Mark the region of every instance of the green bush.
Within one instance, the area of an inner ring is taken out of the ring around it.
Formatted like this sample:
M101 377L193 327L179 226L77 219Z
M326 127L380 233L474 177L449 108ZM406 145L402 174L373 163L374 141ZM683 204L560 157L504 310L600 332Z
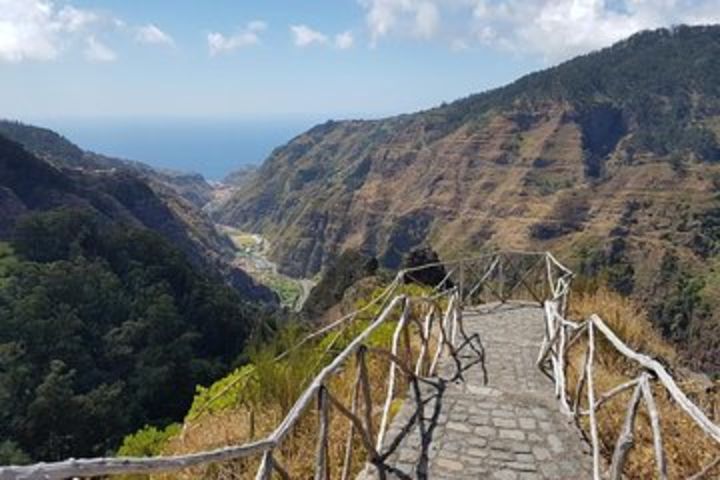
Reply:
M255 409L269 404L278 404L282 414L288 411L314 376L344 349L380 314L385 304L381 302L368 307L370 302L384 291L386 287L379 287L366 297L357 301L354 307L358 310L367 308L344 328L332 331L321 337L298 348L297 344L309 332L297 324L287 325L279 330L272 340L248 347L250 363L238 369L207 387L198 387L190 410L185 419L192 420L204 413L213 413L236 407L243 404ZM398 308L390 318L369 337L367 344L374 347L390 345L400 312ZM417 296L428 294L429 288L420 285L413 284L401 286L395 293ZM287 351L291 352L281 360L274 360L278 355Z
M212 413L235 407L238 403L239 399L255 369L251 363L235 370L231 373L207 387L201 386L196 386L196 393L193 400L191 408L186 416L186 420L191 420L203 413Z
M0 465L22 465L31 463L31 458L13 441L6 440L1 442L0 443Z
M127 457L146 457L157 456L162 454L164 447L169 439L180 433L182 426L177 423L173 423L162 429L152 426L147 425L140 430L132 434L126 436L123 441L122 445L118 451L118 456Z
M5 285L13 270L18 264L19 262L12 249L9 244L0 242L0 288Z

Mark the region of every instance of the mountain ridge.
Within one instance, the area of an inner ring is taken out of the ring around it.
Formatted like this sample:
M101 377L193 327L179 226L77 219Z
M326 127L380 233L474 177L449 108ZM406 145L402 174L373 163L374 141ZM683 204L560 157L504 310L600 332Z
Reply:
M192 172L182 172L164 169L157 169L138 161L116 158L82 149L60 134L50 129L26 124L20 121L6 120L0 120L0 134L20 144L39 157L61 168L77 168L87 170L97 170L120 169L131 171L146 178L161 188L170 189L188 201L196 207L201 208L212 199L212 187L201 174Z
M54 146L55 160L42 158L0 133L0 358L0 456L3 461L57 460L71 456L95 456L115 449L126 434L149 423L162 425L181 419L197 387L229 372L241 359L247 345L277 311L277 295L230 263L224 250L223 239L201 212L169 188L162 189L131 168L93 168L84 163L71 165L73 158L64 161L62 155L74 153L70 148Z
M620 90L614 97L623 96L623 80L612 82L598 90L614 72L598 75L591 63L601 57L616 56L624 50L640 48L632 57L648 57L649 50L661 48L676 37L687 36L690 44L707 40L707 34L712 40L710 52L702 57L704 61L720 51L720 27L678 27L637 34L611 47L577 58L543 71L530 74L506 86L470 96L448 104L411 114L404 114L379 120L359 120L329 121L314 127L274 152L259 170L255 181L241 189L216 215L224 222L263 230L267 222L262 218L273 204L270 197L276 192L272 188L291 190L311 185L317 179L328 181L330 187L336 186L329 174L346 174L342 181L349 187L361 186L370 167L363 143L373 146L397 143L397 136L417 134L419 147L423 148L438 138L455 133L459 124L475 123L469 126L480 130L491 120L496 122L495 127L502 128L503 120L517 130L526 129L543 116L551 116L560 124L574 122L579 128L582 153L590 153L583 161L585 177L601 177L605 161L633 126L640 124L650 116L647 111L633 112L641 118L629 118L627 113L604 97L606 91ZM720 151L716 136L719 127L715 123L710 127L693 125L685 131L676 132L672 139L679 139L687 145L687 153L703 161L712 162L720 160ZM666 145L654 143L659 135L674 132L660 131L658 125L652 123L629 137L632 142L647 140L646 153L665 156L668 152ZM343 145L354 150L344 153L354 161L353 165L342 164L346 171L329 170L336 167L334 155L344 139L331 137L349 137L364 129L365 136L352 144L352 137ZM592 77L593 94L600 94L599 101L583 98L584 92L571 89L567 82L587 82ZM709 77L702 78L701 87L714 96L720 95L718 84ZM306 167L295 163L309 160L306 155L319 142L331 143L312 152L314 162ZM711 98L712 102L703 107L714 117L720 112L720 103L717 98ZM580 80L560 81L557 74L564 71L579 75ZM285 167L297 167L293 178L280 178ZM683 77L693 70L677 68L676 76ZM322 261L307 269L313 273L328 262ZM484 118L494 115L500 107L506 118ZM643 93L639 99L634 97L628 100L633 106L646 98ZM511 149L517 145L500 145L495 147L511 147L505 156L515 154ZM676 46L671 53L676 58L683 48ZM686 84L674 78L665 81L669 84ZM542 168L543 159L536 159L535 167ZM584 99L579 105L568 103L578 98ZM627 150L638 150L634 145L622 145ZM389 148L382 152L386 158L393 153ZM286 267L293 273L299 273L290 263ZM658 85L654 90L662 90L667 85ZM285 216L292 219L296 217L294 212ZM688 98L679 98L678 103L686 102ZM718 69L718 61L714 60L713 68Z
M712 227L720 178L720 26L680 27L639 33L615 45L522 78L506 86L423 111L379 120L330 121L316 126L275 151L258 170L254 181L241 187L213 213L220 222L264 235L272 245L270 255L286 273L307 277L323 269L343 251L352 248L370 252L386 267L397 268L404 252L428 243L446 257L497 247L565 252L584 273L604 271L614 284L650 303L662 290L666 299L687 294L675 291L676 281L659 285L662 265L674 265L669 278L707 274L707 261L718 253L718 232ZM677 306L654 306L662 329L686 342L689 326L700 313Z
M250 298L272 303L277 301L275 295L268 289L256 283L251 277L230 264L233 253L231 241L218 231L202 212L171 185L165 183L155 175L150 167L142 166L143 171L111 158L112 168L94 162L101 156L89 154L50 130L13 123L15 130L14 138L23 137L24 145L7 138L4 134L7 123L0 123L0 229L0 239L11 239L15 223L25 215L35 211L46 211L63 207L90 209L107 221L124 223L135 228L145 228L155 231L182 250L194 265L213 275L222 276L242 293Z

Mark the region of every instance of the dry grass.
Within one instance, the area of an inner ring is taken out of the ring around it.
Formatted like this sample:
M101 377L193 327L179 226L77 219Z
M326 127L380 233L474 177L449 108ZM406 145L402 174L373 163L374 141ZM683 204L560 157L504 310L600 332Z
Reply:
M570 299L571 317L579 319L585 319L594 313L600 316L605 322L621 339L635 350L664 360L672 364L676 363L677 357L675 350L656 331L641 308L631 300L602 286L597 288L591 293L581 294ZM613 349L609 344L605 344L608 348Z
M641 309L629 300L604 288L600 288L594 294L582 294L572 298L570 316L576 319L585 318L596 312L613 330L616 334L635 350L652 356L668 367L682 388L701 406L714 405L719 398L715 388L708 389L704 384L682 373L676 368L677 358L674 349L657 334ZM720 455L720 449L717 444L700 430L695 424L674 402L660 384L654 383L653 392L661 418L663 444L668 465L669 478L686 478L696 473ZM639 371L636 365L622 356L600 334L596 336L596 350L593 379L596 396L637 376ZM656 477L655 459L652 447L652 434L647 410L642 405L636 421L635 445L628 458L625 471L628 479L647 479ZM602 451L606 458L610 457L622 426L631 394L630 389L607 403L599 410L597 415ZM583 363L587 343L579 340L568 353L568 391L574 395L575 389ZM582 391L580 404L583 409L587 408L586 391ZM720 468L715 468L706 478L720 478ZM588 420L584 417L580 422L584 432L589 432ZM714 412L706 409L708 415Z
M656 333L642 310L629 300L604 288L600 288L591 294L577 294L571 300L570 318L582 319L595 312L634 350L648 354L661 361L671 371L683 390L714 419L714 406L720 398L716 389L679 369L677 356L673 348ZM264 437L278 425L287 411L287 403L266 398L253 405L245 404L216 413L202 416L188 425L183 435L172 440L165 449L166 454L189 453L223 446L240 444ZM668 464L669 478L686 478L696 473L720 455L720 448L696 426L688 416L674 404L661 385L653 384L653 392L661 417L664 450ZM317 409L311 405L275 454L277 459L293 478L313 478L319 421ZM615 351L611 344L597 334L593 381L596 396L638 376L638 367ZM635 445L628 458L625 471L627 479L647 479L656 477L651 428L647 411L642 405L636 421ZM597 413L602 454L610 459L624 419L631 391L626 391L605 404ZM254 478L260 458L207 466L153 478L162 479L193 479L198 478L220 480ZM329 461L332 478L338 478L343 464L350 424L336 409L330 409ZM371 354L368 358L369 377L371 384L374 426L378 426L387 386L388 361ZM333 396L349 407L357 369L354 358L335 374L327 386ZM568 393L574 394L587 345L582 339L568 351ZM357 433L352 438L353 478L362 467L367 456ZM396 398L402 398L407 390L407 380L400 374ZM707 478L720 478L720 466L707 474ZM587 409L586 392L581 392L580 409ZM409 354L416 359L419 346L412 344ZM585 432L589 432L587 418L578 422ZM387 331L382 337L383 346L388 347ZM401 344L399 352L406 352L405 345ZM417 319L422 317L422 312L416 310Z
M267 397L254 405L240 405L235 408L201 416L187 425L183 434L171 440L164 450L164 454L182 454L239 444L264 438L278 426L287 411L287 405ZM292 478L313 478L318 438L319 417L315 402L305 412L290 434L274 453L276 460L285 468ZM259 465L259 457L244 460L200 467L170 474L153 476L152 479L193 479L198 478L218 480L243 479L253 479ZM342 469L351 422L336 409L330 408L329 466L332 478L339 478ZM376 434L378 427L387 390L387 381L390 362L376 354L368 353L367 361L373 408L373 422ZM331 394L349 409L357 371L357 363L354 357L338 373L334 375L326 386ZM352 440L352 479L364 466L366 452L356 431ZM408 382L404 375L398 373L392 414L396 413L408 389ZM411 366L419 351L419 345L412 339L409 351L402 339L399 347L400 357ZM378 339L370 342L372 346L389 348L389 337L386 332L382 332ZM422 318L422 312L417 307L413 313L418 318ZM391 333L396 322L390 322L386 325Z
M176 438L165 448L168 454L190 453L228 445L240 444L265 437L282 421L282 410L279 405L267 403L254 414L254 436L251 431L251 410L244 406L217 414L203 416L187 430L184 436ZM293 478L313 478L319 422L317 409L313 406L307 410L290 435L275 453L276 458ZM259 462L258 458L249 460L213 465L156 478L162 479L179 478L183 479L206 478L221 480L254 478ZM341 471L350 427L349 421L336 410L331 408L330 419L329 459L332 478L338 478ZM372 357L367 360L372 392L374 426L378 426L386 389L388 362L379 358ZM346 406L350 407L352 387L355 380L356 364L352 360L344 370L333 378L328 386L331 394ZM353 478L363 466L366 455L359 437L356 433L353 438ZM397 389L401 396L407 389L407 384L402 378Z

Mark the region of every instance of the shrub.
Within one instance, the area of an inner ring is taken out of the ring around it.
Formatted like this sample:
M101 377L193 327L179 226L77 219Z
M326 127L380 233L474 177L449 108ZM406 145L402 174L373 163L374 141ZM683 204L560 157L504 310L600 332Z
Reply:
M17 443L9 440L0 442L0 465L22 465L31 463L31 458L21 449Z
M443 264L424 268L405 275L404 279L406 283L415 283L426 286L434 287L440 284L446 277L447 273ZM431 248L427 246L412 249L405 257L403 261L403 269L410 269L440 262L438 254ZM446 288L450 288L454 285L448 280L444 286Z
M147 425L138 431L125 437L121 446L118 452L118 456L130 456L145 457L156 456L161 454L165 445L170 438L180 433L182 426L177 423L173 423L162 429L152 426Z
M197 386L195 395L190 409L185 418L188 422L203 413L213 413L237 406L239 396L245 387L254 369L253 365L246 365L237 369L228 375L215 382L208 387Z

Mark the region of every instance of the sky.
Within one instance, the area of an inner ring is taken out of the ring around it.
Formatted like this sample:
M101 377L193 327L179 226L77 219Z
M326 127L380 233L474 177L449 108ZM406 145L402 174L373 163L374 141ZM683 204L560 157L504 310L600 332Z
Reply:
M720 0L0 0L0 116L25 120L44 118L237 117L250 118L307 115L335 118L353 116L374 117L418 110L507 83L522 75L612 43L640 30L679 24L720 23Z

